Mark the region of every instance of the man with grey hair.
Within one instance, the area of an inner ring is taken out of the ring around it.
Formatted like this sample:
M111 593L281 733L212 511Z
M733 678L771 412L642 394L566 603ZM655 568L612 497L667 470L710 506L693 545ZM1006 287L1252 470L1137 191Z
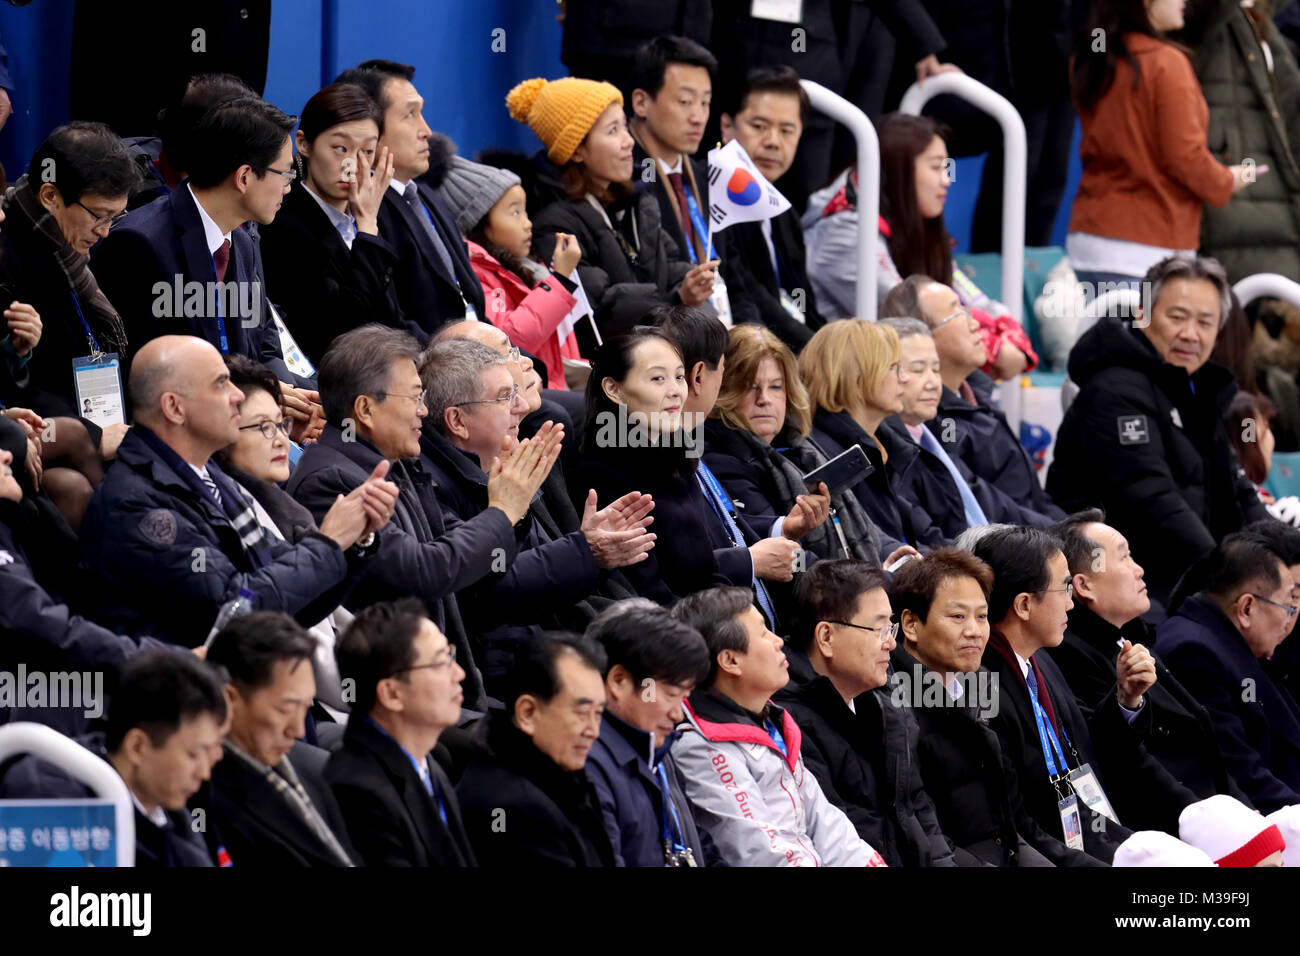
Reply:
M1143 304L1132 321L1106 316L1083 335L1070 353L1069 376L1081 389L1061 424L1047 486L1053 497L1069 510L1103 507L1110 525L1141 546L1146 559L1146 581L1152 596L1163 603L1186 567L1210 552L1222 537L1268 515L1254 488L1242 472L1220 422L1239 386L1231 372L1209 359L1229 310L1228 282L1221 266L1213 259L1171 256L1151 267L1143 281Z
M482 636L484 681L490 694L499 689L520 642L546 628L581 629L597 611L587 600L602 593L607 571L641 561L653 545L655 535L646 531L653 500L635 491L598 510L594 490L588 497L579 530L564 534L548 520L539 495L532 503L516 559L498 567L470 588L461 602L467 629ZM429 402L420 442L423 463L432 475L440 505L463 521L471 521L486 508L489 481L482 464L510 450L518 443L519 422L529 409L504 357L488 346L466 339L451 338L434 342L420 359L419 371ZM624 596L622 588L606 597Z
M954 538L966 529L996 520L1047 528L1054 520L1017 502L973 472L962 461L953 459L941 441L924 426L937 415L942 392L941 361L928 326L919 319L908 317L886 317L879 321L895 330L901 343L899 378L904 391L902 412L885 420L881 426L920 448L916 463L894 475L901 494L921 505L949 538Z
M418 370L419 345L409 333L371 323L337 337L321 361L318 376L327 423L319 441L308 447L289 480L288 491L319 518L341 491L385 462L400 491L393 522L379 536L384 555L356 585L346 603L350 610L414 595L424 601L434 622L456 648L457 658L466 673L464 707L480 711L486 703L480 676L455 594L489 574L495 565L509 566L517 552L515 525L526 516L530 500L557 457L563 430L543 428L534 440L488 464L492 475L486 479L486 507L465 523L440 508L431 479L419 460L421 427L427 413L425 393Z
M82 564L89 572L90 606L103 624L128 633L148 633L179 645L198 646L209 632L222 606L246 589L253 593L253 609L283 611L310 625L333 611L366 566L367 547L392 516L397 490L379 467L355 476L318 516L320 527L293 544L263 534L249 498L210 457L239 438L239 406L245 396L233 384L220 352L205 340L191 336L162 336L149 341L135 354L128 386L135 422L119 448L118 459L91 500L80 534Z
M951 458L1011 500L1055 521L1065 516L1041 485L1037 469L992 397L994 382L980 370L987 360L979 324L951 287L916 273L890 291L880 307L883 315L906 316L923 321L930 332L940 364L941 391L935 414L924 423Z

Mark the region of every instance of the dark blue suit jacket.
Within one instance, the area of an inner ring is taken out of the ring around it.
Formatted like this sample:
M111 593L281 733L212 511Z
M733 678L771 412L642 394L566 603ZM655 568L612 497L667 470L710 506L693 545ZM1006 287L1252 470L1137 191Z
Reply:
M151 339L168 334L196 335L221 348L217 297L209 293L217 279L199 211L185 181L167 195L129 213L93 250L91 268L102 289L122 317L133 354ZM233 229L231 255L224 282L236 282L237 295L228 296L222 309L229 353L244 354L267 365L280 380L292 384L300 381L285 368L278 337L269 310L258 243L246 228ZM185 283L202 283L203 296L188 297ZM176 282L182 283L178 310Z
M446 322L463 318L465 313L463 297L474 307L480 319L484 316L485 304L481 285L470 263L467 247L455 225L454 219L436 193L424 183L419 183L420 195L452 259L455 275L448 273L417 217L421 214L412 208L391 188L385 195L378 213L379 234L396 251L397 263L393 278L401 311L407 322L417 324L428 337Z
M1176 613L1158 627L1158 649L1167 667L1209 712L1223 757L1231 775L1264 814L1300 801L1300 706L1276 684L1227 618L1205 598L1198 595L1187 600Z

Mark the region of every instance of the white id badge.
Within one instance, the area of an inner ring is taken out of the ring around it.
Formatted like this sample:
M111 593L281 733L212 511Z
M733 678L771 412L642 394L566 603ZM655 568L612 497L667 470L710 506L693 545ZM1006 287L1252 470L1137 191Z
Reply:
M780 302L783 307L791 317L802 324L806 324L806 315L793 298L786 290L780 289Z
M728 328L732 328L733 322L726 285L720 273L715 273L714 287L709 299L723 324Z
M1120 823L1100 784L1088 763L1084 762L1076 769L1070 771L1068 777L1076 796L1093 811L1106 817L1118 825Z
M96 356L73 358L73 371L78 415L102 427L125 423L125 408L120 361L117 353L101 353Z
M1067 797L1058 801L1058 809L1060 813L1064 838L1063 842L1069 847L1080 851L1084 849L1081 820L1076 797L1072 794Z
M754 18L793 23L800 23L802 19L802 0L752 0L750 16Z

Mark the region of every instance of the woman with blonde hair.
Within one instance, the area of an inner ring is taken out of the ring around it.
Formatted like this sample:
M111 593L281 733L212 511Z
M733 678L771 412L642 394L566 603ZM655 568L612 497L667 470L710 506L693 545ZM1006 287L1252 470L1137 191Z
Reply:
M705 427L705 461L737 505L742 518L759 537L781 536L800 541L805 549L824 559L857 558L878 567L882 555L880 535L857 499L849 492L830 496L824 483L811 495L801 477L827 460L807 438L812 426L811 410L793 352L771 331L761 325L745 324L731 328L721 387L711 416Z
M914 547L929 548L945 545L946 538L924 509L897 493L895 482L916 464L918 449L880 426L885 419L903 410L903 387L899 377L900 341L892 328L862 319L846 319L829 323L814 335L798 358L799 371L813 411L811 439L828 458L859 444L872 468L867 477L852 490L881 533Z

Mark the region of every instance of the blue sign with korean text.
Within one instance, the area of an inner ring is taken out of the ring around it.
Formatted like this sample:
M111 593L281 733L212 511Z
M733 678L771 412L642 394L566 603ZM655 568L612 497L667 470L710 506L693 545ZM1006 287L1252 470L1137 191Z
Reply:
M80 800L0 800L0 867L112 867L116 865L115 803L111 800L84 799Z

